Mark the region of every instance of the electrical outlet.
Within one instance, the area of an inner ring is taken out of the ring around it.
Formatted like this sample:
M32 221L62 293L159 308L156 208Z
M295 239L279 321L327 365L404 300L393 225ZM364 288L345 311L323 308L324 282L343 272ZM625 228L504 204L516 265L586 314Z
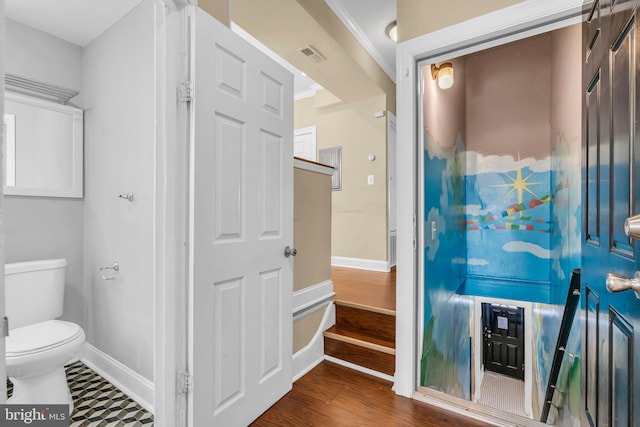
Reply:
M374 175L368 175L368 185L374 185L375 182Z

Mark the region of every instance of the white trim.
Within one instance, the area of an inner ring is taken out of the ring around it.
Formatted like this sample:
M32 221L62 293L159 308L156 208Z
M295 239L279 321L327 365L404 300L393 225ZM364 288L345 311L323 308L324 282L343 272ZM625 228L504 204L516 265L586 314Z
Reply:
M388 381L392 383L394 382L394 377L390 375L379 372L356 364L333 357L334 356L325 355L323 359L351 369Z
M533 422L535 426L545 425L530 420L524 419L525 424L521 420L522 418L509 414L511 418L517 418L517 421L508 423L502 420L498 420L495 414L487 413L478 413L451 403L447 402L448 395L440 392L433 392L443 396L441 398L435 397L425 393L415 392L411 397L416 400L460 415L492 425L502 427L511 427L515 426L522 427L532 425L526 422ZM498 410L477 404L473 404L483 408L492 413L499 412Z
M15 114L7 114L5 113L3 117L4 127L6 134L4 137L5 141L5 159L15 159L16 148L15 131ZM15 162L5 161L5 178L6 176L5 186L11 187L16 185L16 171Z
M418 289L423 286L423 274L418 274L424 261L419 259L414 245L422 229L416 227L420 222L420 204L416 199L419 179L418 160L418 146L423 146L418 140L418 109L416 98L419 89L417 67L418 60L428 59L434 62L455 57L549 31L580 22L583 0L527 0L517 4L399 44L397 52L397 62L398 172L398 252L396 338L396 382L394 388L397 394L412 398L417 386L417 366L419 317L415 307L420 304Z
M366 270L382 272L389 272L390 268L389 261L383 261L366 259L352 258L347 257L331 256L331 264L332 266Z
M148 411L154 414L154 407L153 403L154 395L154 383L87 342L85 342L82 349L80 360L93 370L122 391Z
M394 64L389 63L371 41L343 5L339 2L335 0L325 0L325 2L332 10L347 28L356 39L395 84L396 80L396 71L394 68Z
M176 393L176 371L186 369L186 259L188 255L184 242L187 241L188 173L187 164L189 119L187 103L176 103L177 83L189 80L189 67L190 31L188 15L194 10L193 0L155 0L156 90L155 166L154 189L154 302L154 397L154 424L158 427L180 427L186 425L186 395Z
M296 158L294 160L294 168L296 168L309 171L323 174L332 176L336 170L333 167L317 163L309 162Z
M60 104L54 101L20 93L7 91L4 97L6 101L64 114L69 116L71 123L71 183L70 187L62 188L49 188L34 186L21 186L20 182L13 186L4 185L4 195L11 196L35 196L48 197L83 198L84 180L83 164L84 136L84 110L69 104ZM15 121L13 135L15 152ZM15 165L13 165L14 180L15 184ZM7 150L4 156L8 158L9 151Z
M293 298L292 303L294 316L298 313L327 299L332 298L335 294L332 280L327 280L316 284L297 291L293 293Z
M324 339L323 332L335 324L335 305L330 301L325 309L325 312L319 327L310 341L306 346L296 352L293 356L293 383L310 371L324 360Z
M320 84L316 83L315 83L310 86L310 89L302 92L295 93L294 96L294 101L298 101L304 99L315 96L319 91L325 89Z
M316 94L316 90L310 89L305 91L294 94L294 101L297 101L315 96Z

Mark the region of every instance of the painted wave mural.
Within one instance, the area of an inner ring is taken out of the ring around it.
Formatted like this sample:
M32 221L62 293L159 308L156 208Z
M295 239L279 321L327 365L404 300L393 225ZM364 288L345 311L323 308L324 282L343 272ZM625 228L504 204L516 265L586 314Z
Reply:
M539 399L543 398L560 322L571 270L580 266L580 174L579 155L574 152L579 146L558 138L551 156L543 159L521 158L509 156L489 156L465 150L460 134L452 148L442 147L426 130L424 140L425 188L424 251L425 266L424 323L420 384L464 399L471 399L471 345L474 305L473 292L465 292L465 282L478 278L486 281L497 280L507 285L509 299L532 301L526 297L534 287L548 289L541 300L533 300L533 335L534 381ZM579 425L579 401L580 364L578 358L567 362L562 368L558 384L568 391L564 408L555 417L556 425ZM579 354L579 320L576 317L568 346L569 351Z

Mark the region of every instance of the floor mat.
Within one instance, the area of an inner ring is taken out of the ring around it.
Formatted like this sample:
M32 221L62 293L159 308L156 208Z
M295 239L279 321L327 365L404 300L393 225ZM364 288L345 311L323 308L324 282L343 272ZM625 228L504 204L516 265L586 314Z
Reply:
M479 403L500 410L525 417L527 416L524 410L524 381L516 379L489 371L485 371L481 386L481 393Z

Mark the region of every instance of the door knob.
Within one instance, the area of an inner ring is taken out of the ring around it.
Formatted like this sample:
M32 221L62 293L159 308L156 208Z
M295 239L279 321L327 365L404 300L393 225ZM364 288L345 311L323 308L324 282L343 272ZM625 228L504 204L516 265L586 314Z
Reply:
M284 256L287 257L291 256L295 257L297 255L297 251L295 248L291 248L288 246L286 246L284 250Z
M619 292L629 290L633 290L637 298L640 299L640 271L635 273L635 277L631 279L625 277L614 273L608 273L606 281L606 286L609 292Z
M627 236L634 239L640 239L640 215L635 215L637 216L629 217L625 222L624 229Z

